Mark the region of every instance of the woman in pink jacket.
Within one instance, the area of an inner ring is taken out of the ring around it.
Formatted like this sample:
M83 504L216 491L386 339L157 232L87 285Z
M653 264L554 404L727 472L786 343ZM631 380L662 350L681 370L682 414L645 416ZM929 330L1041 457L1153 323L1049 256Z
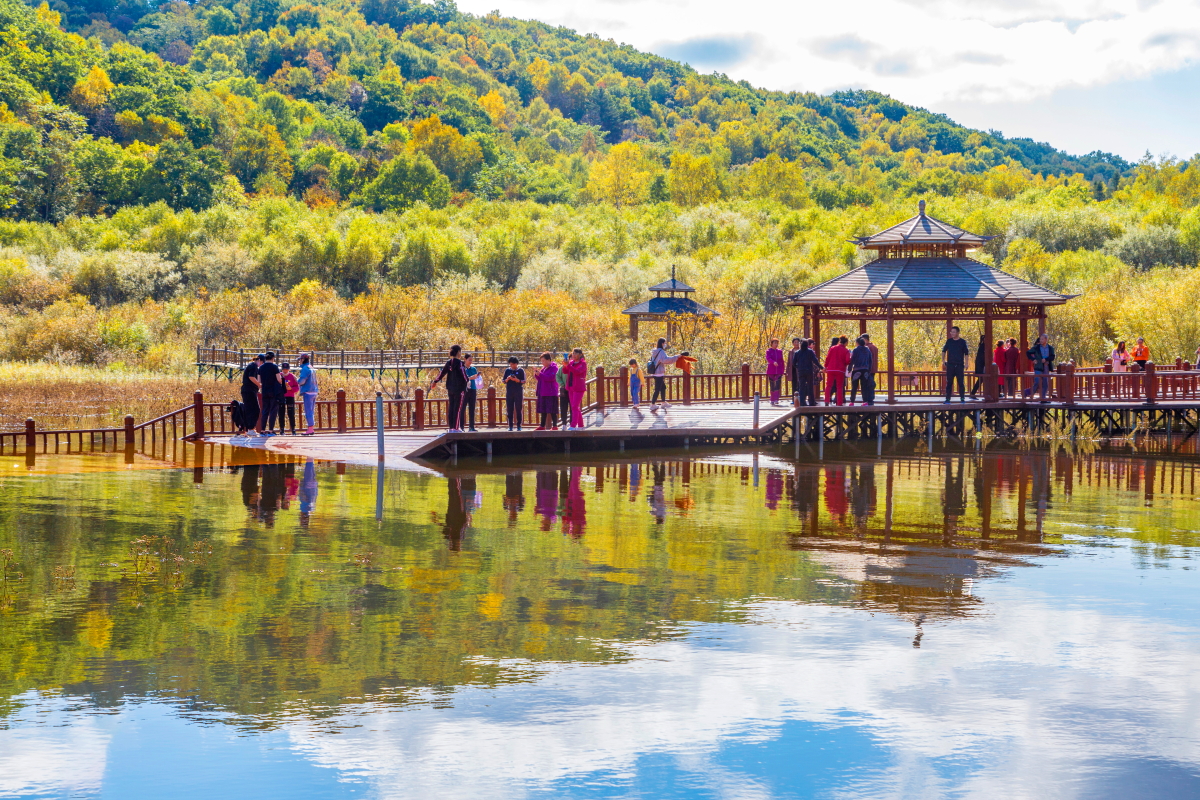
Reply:
M570 410L569 430L582 430L584 426L582 414L582 401L586 392L587 372L587 365L582 349L576 348L572 351L570 359L563 368L567 375L567 388Z
M782 377L785 371L785 364L783 352L779 347L779 341L776 337L770 340L770 345L765 354L766 362L766 374L770 389L770 399L771 405L778 405L780 398Z

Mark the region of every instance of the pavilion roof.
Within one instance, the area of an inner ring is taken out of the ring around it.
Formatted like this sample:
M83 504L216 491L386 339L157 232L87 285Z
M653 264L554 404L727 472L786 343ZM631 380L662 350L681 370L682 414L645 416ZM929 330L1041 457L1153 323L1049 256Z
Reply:
M670 291L690 293L696 290L676 279L673 275L671 278L655 286L649 287L649 291Z
M1070 298L972 259L944 257L916 257L910 258L878 259L802 292L782 297L786 305L856 304L869 303L942 303L965 302L1000 304L1062 304Z
M672 314L694 316L720 316L719 313L701 304L690 298L680 297L654 297L621 312L628 315L664 315Z
M879 248L910 245L932 245L936 244L961 245L969 248L978 247L995 237L975 234L929 216L925 212L925 201L920 201L918 215L872 235L854 238L853 242L864 248Z

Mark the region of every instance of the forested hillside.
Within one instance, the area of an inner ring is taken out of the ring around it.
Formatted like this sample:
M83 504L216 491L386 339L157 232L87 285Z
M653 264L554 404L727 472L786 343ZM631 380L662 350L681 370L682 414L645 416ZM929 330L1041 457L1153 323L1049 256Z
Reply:
M851 266L861 257L845 239L908 217L923 197L935 215L997 237L983 257L1066 292L1090 292L1091 303L1058 313L1054 323L1082 359L1095 360L1113 337L1132 335L1157 312L1180 353L1190 353L1200 329L1171 305L1177 291L1196 297L1193 269L1200 251L1200 166L1171 160L1133 165L1109 154L1072 157L1044 144L965 128L946 118L865 90L824 96L762 90L605 40L533 22L460 14L450 2L249 0L148 5L129 0L31 6L0 0L0 323L5 357L182 368L191 341L261 341L300 346L441 346L454 337L474 346L538 346L579 341L619 356L620 311L676 265L707 302L725 312L713 329L692 332L718 368L750 355L770 330L785 333L792 322L772 299ZM926 343L916 328L907 360L919 364Z

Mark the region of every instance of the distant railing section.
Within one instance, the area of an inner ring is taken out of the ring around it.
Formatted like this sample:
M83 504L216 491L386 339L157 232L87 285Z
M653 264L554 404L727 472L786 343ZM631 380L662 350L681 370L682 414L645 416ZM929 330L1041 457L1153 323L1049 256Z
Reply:
M273 350L277 363L287 362L297 365L301 355L309 355L312 368L322 370L377 370L430 369L439 368L446 363L448 356L446 350L400 349L356 350L309 350L285 351L274 348L252 349L197 345L195 363L199 367L242 368L259 353ZM545 350L499 350L489 348L469 351L474 355L474 363L477 367L502 368L506 366L510 357L517 357L523 365L534 363ZM558 354L562 350L550 349L547 351Z

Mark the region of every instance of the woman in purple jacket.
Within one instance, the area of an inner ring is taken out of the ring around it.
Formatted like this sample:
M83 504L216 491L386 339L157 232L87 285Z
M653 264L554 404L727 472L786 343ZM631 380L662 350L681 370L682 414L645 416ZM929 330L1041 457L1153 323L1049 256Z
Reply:
M536 430L555 430L558 426L558 399L559 389L557 381L558 366L549 352L544 352L541 356L541 367L536 374L537 387L536 392L536 403L541 425ZM550 424L547 428L547 416L550 420Z
M778 405L780 398L782 377L785 371L785 362L783 353L779 346L778 338L771 338L770 346L766 351L766 373L770 389L770 401L772 405Z

